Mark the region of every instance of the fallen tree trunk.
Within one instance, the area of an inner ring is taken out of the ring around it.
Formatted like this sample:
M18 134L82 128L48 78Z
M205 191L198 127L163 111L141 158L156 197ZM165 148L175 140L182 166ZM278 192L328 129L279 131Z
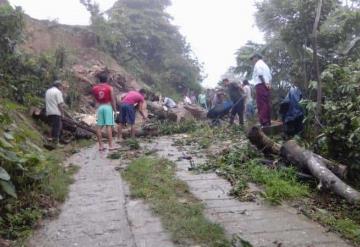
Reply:
M314 153L301 147L294 141L287 141L281 148L281 156L285 158L289 161L298 166L302 168L307 168L313 176L319 179L321 185L330 190L334 192L338 195L344 198L350 203L356 204L356 203L360 202L360 193L345 183L327 168L325 162L317 157Z
M266 135L264 133L260 128L255 126L256 127L253 127L249 130L247 135L252 144L253 144L259 149L266 154L271 154L280 155L280 151L281 147L280 145L273 141Z
M194 118L199 120L203 120L207 119L207 111L203 108L197 105L184 105L184 109L191 113L191 114Z
M172 110L165 111L164 107L159 103L155 102L148 101L147 104L148 109L152 114L156 115L159 120L169 120L175 122L177 122L178 118L177 114L171 111Z
M266 154L282 155L281 154L281 145L275 142L266 135L265 134L259 127L252 127L248 133L248 137L252 144L253 144L260 150ZM340 178L345 179L347 176L348 169L347 166L326 159L319 155L314 153L314 157L318 159L325 164L327 168ZM308 171L307 167L305 166L300 167L305 171Z
M85 138L83 139L88 139L92 138L92 134L96 134L96 130L93 128L84 123L80 123L70 118L70 117L67 113L67 117L63 117L62 120L63 125L63 129L68 131L76 138L80 139ZM30 110L30 114L32 117L48 124L50 124L49 121L48 117L47 117L44 109L35 108L31 108Z

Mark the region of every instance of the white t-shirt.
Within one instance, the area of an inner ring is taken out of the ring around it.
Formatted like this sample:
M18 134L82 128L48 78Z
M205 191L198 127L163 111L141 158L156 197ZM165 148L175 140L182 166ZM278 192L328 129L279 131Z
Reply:
M251 83L255 85L261 84L262 82L259 77L260 76L262 75L265 81L265 83L271 83L272 78L270 69L269 68L265 63L264 61L260 59L260 60L257 61L254 67Z
M252 98L251 89L250 85L245 85L243 88L245 96L245 104L247 104L252 101Z
M176 105L175 101L170 98L166 97L164 99L164 105L170 108L175 108L176 106Z
M62 92L56 87L52 87L46 91L45 99L46 105L46 114L47 116L52 115L56 115L61 116L61 113L58 106L59 104L64 103Z

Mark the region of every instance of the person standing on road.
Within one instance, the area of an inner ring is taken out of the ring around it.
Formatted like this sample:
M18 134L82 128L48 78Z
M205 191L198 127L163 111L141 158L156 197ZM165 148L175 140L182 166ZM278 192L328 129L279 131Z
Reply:
M252 78L252 82L255 86L256 94L256 100L259 118L260 123L263 127L267 126L271 126L271 82L272 78L270 69L262 59L262 56L258 54L254 54L250 59L254 65L254 68Z
M249 80L244 80L243 83L244 97L245 95L244 103L245 107L244 114L244 119L248 120L253 117L254 109L253 104L252 93L250 85L248 81Z
M116 105L115 98L112 86L107 83L107 76L102 73L99 77L100 82L92 88L92 93L95 99L98 106L97 111L97 129L96 131L99 144L99 151L103 151L105 150L102 139L102 130L105 126L106 128L109 141L109 150L114 150L115 148L113 144L112 132L112 128L113 128L115 124L114 119L114 112L116 109Z
M235 116L238 115L239 120L239 124L242 125L244 124L244 99L243 90L241 86L234 82L229 83L231 82L227 79L224 79L223 82L225 87L227 88L228 92L227 92L230 99L233 103L233 105L230 112L230 125L234 124Z
M138 91L131 91L127 93L124 97L121 102L120 119L120 123L118 126L118 141L121 141L122 137L122 131L123 127L127 124L130 124L131 128L131 137L135 139L135 127L136 113L135 106L137 106L140 114L141 114L144 120L144 122L147 118L145 114L145 108L144 110L146 104L145 99L145 91L146 90L142 89Z
M64 114L64 106L65 106L63 98L63 91L65 87L64 86L63 82L59 80L57 80L53 83L52 87L47 90L45 96L46 110L46 114L48 118L50 121L52 130L51 131L51 141L58 147L60 147L59 142L60 137L62 129L62 118Z

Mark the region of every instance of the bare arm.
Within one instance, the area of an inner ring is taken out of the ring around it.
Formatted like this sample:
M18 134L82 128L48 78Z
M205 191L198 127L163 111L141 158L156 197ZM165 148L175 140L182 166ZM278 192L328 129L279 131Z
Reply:
M65 104L64 103L60 103L59 105L58 103L58 108L60 112L62 117L64 116L64 108Z
M116 111L116 100L113 89L111 86L111 102L113 110L114 111Z
M146 119L146 116L143 110L144 110L144 102L140 102L139 105L139 113L142 115L143 119Z

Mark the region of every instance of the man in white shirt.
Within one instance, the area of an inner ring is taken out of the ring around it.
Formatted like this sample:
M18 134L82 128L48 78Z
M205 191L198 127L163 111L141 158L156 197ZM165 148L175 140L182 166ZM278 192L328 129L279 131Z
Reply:
M271 82L272 78L270 69L269 68L262 59L262 56L258 54L255 54L250 58L254 65L253 75L252 78L252 82L255 86L256 94L256 100L260 124L263 126L271 126Z
M64 90L64 86L62 82L58 80L54 82L52 87L47 90L45 96L46 110L46 114L48 117L50 121L52 129L51 133L51 137L54 144L58 145L61 132L62 128L62 116L64 115L64 111L63 108L65 104L64 105L63 95L62 91Z

